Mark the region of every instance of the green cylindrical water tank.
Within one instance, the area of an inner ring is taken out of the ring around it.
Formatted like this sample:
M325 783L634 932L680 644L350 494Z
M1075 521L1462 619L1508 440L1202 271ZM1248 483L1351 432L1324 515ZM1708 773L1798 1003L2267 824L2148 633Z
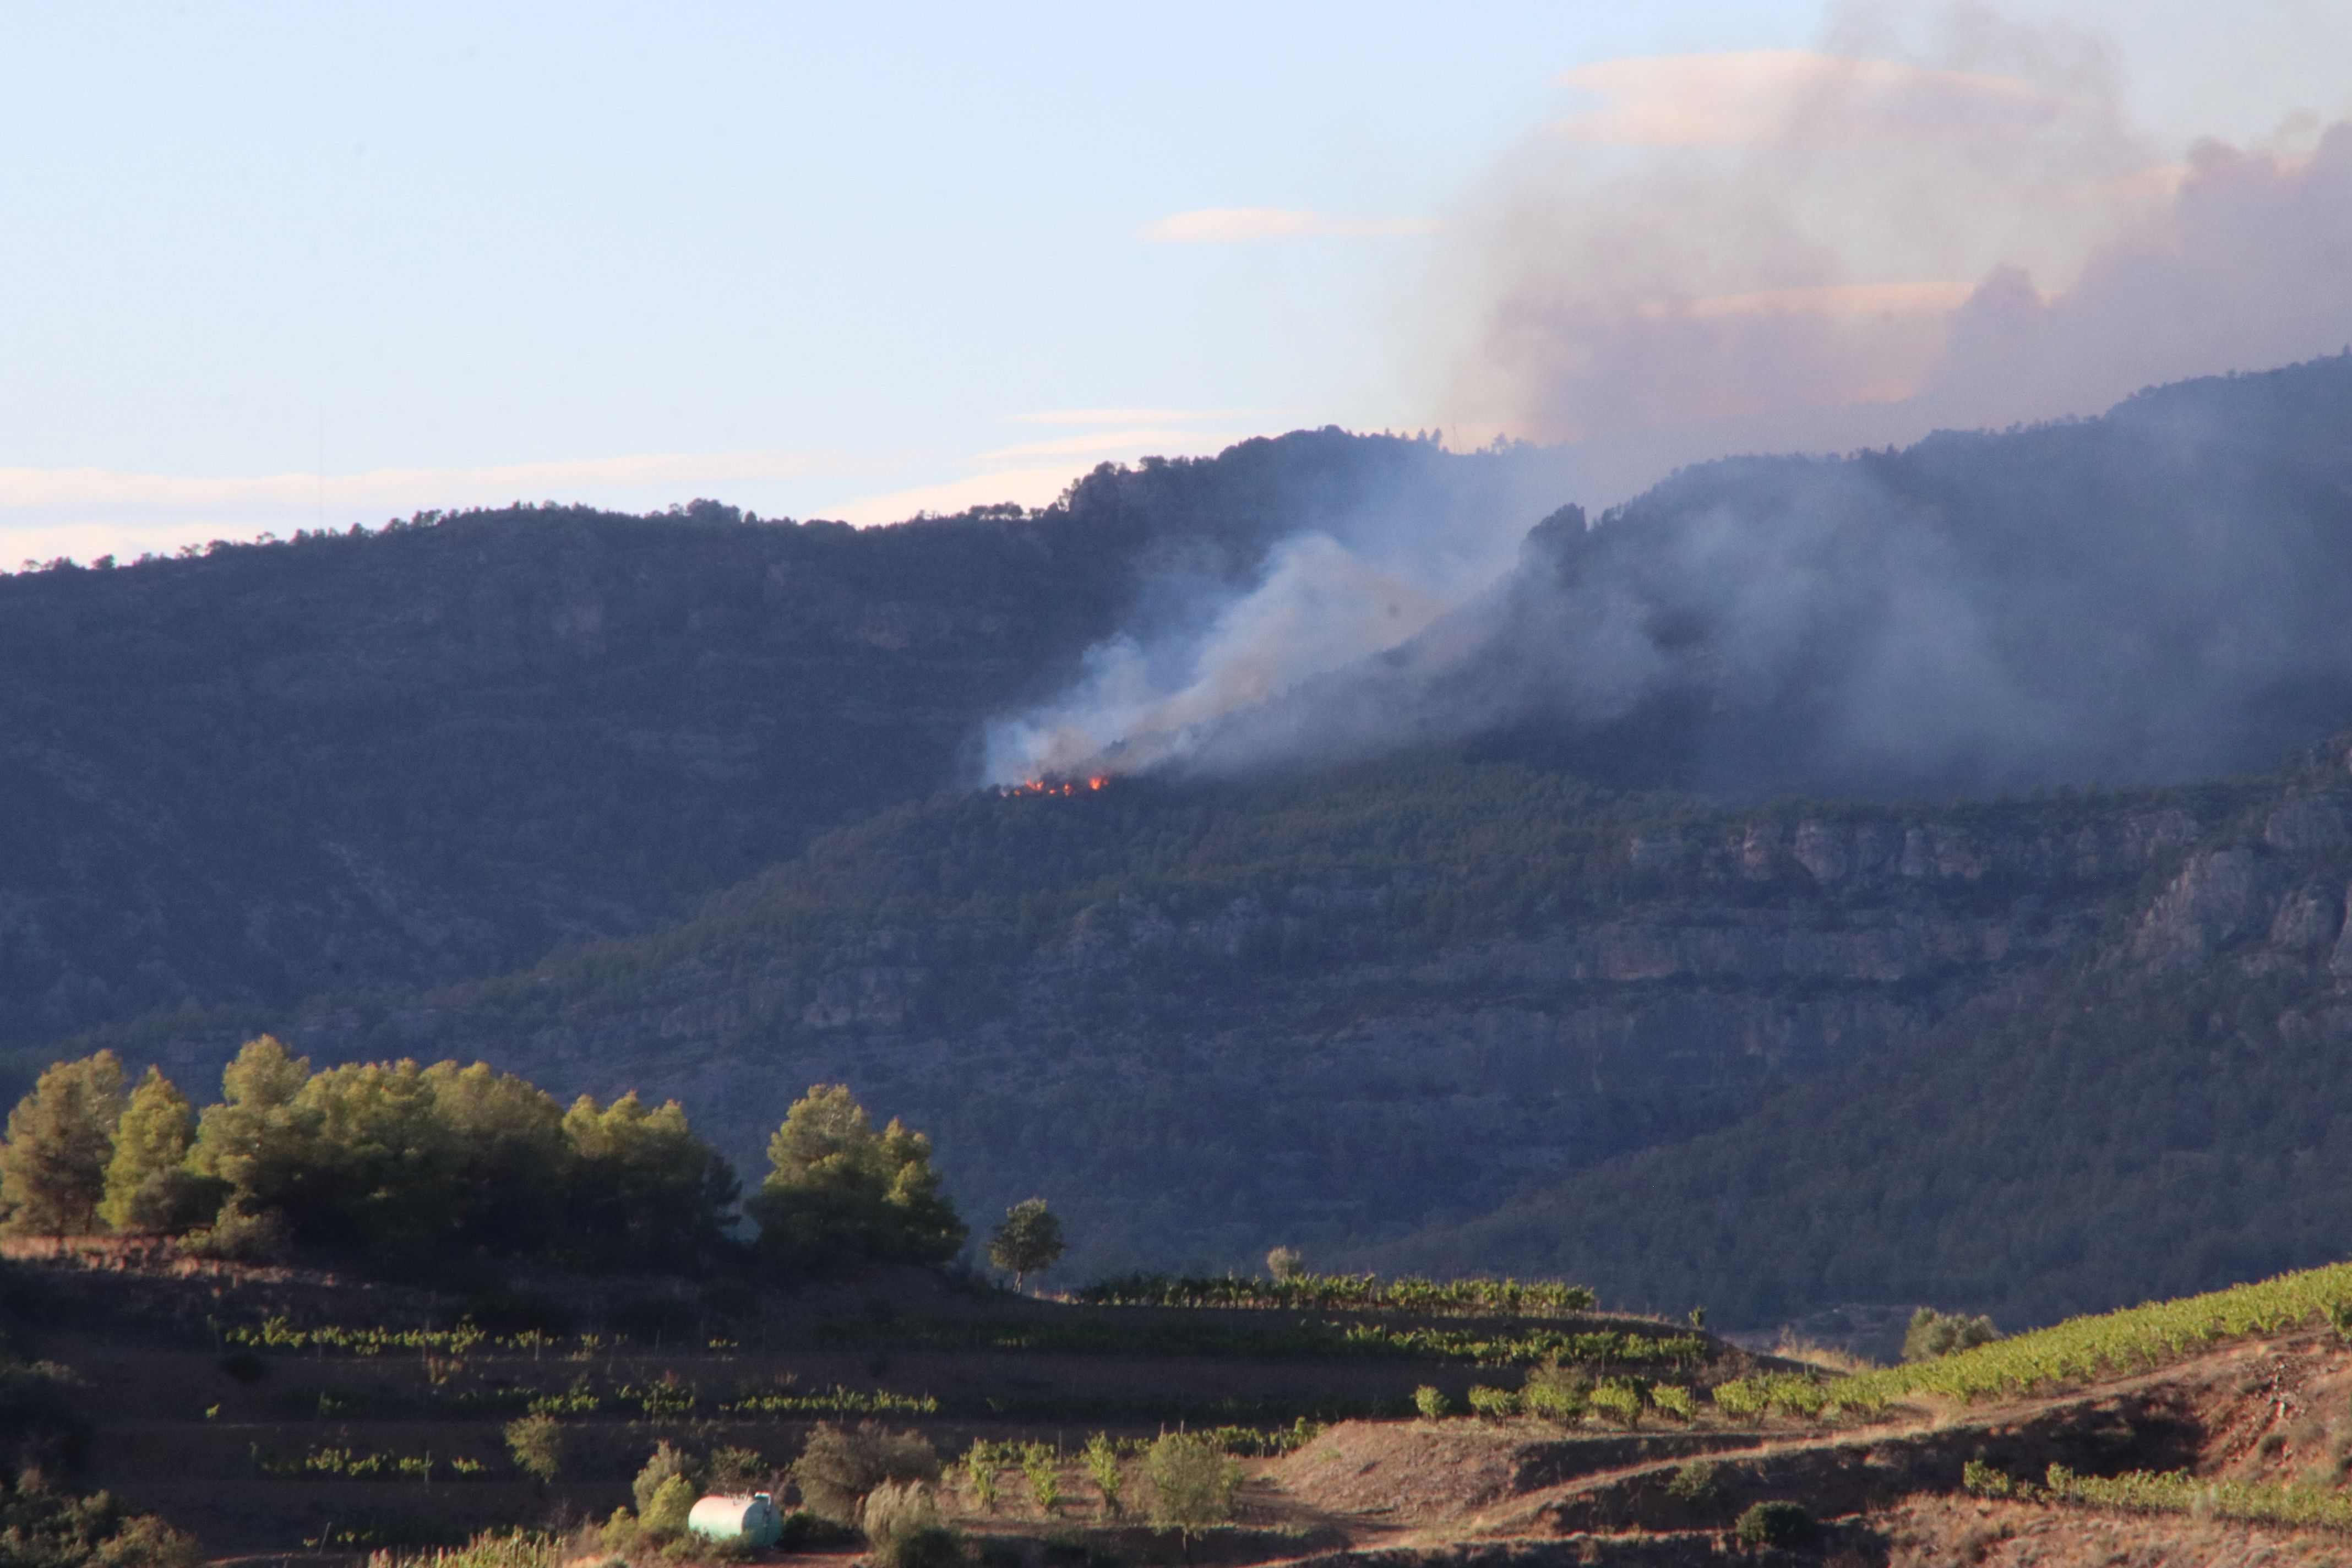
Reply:
M735 1542L760 1548L773 1546L781 1536L782 1518L769 1493L762 1492L745 1496L706 1495L695 1503L686 1522L688 1532L714 1541Z

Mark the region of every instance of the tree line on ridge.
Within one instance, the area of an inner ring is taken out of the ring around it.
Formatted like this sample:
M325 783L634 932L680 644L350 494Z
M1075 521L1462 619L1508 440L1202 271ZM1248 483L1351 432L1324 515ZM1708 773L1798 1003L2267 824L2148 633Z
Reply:
M0 1155L0 1232L59 1238L101 1234L175 1237L198 1254L262 1259L298 1247L363 1256L378 1271L410 1274L451 1256L538 1260L573 1268L704 1270L735 1256L788 1274L818 1274L880 1263L941 1263L956 1255L968 1233L931 1165L929 1139L894 1120L879 1130L845 1086L815 1086L791 1108L767 1147L772 1169L747 1199L730 1163L694 1134L676 1100L649 1108L633 1091L603 1105L585 1094L566 1107L526 1079L477 1064L360 1063L318 1070L267 1035L248 1042L223 1074L222 1100L199 1110L156 1068L127 1091L123 1067L110 1050L51 1066L9 1115ZM748 1242L735 1237L738 1202L755 1229Z

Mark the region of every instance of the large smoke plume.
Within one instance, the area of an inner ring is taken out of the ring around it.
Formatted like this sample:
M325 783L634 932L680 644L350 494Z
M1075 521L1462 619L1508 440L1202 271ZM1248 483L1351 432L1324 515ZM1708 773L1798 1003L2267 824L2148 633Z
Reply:
M1664 773L1718 787L1948 788L2183 775L2253 761L2300 725L2352 719L2352 405L2342 364L2275 383L2142 400L2093 432L2056 430L2006 447L1940 438L1901 457L1717 466L1685 474L1587 528L1564 517L1538 532L1514 570L1495 545L1526 521L1490 519L1475 549L1387 531L1375 559L1334 529L1280 552L1255 590L1203 606L1179 637L1108 644L1065 700L995 730L991 760L998 775L1112 762L1223 771L1313 762L1533 722L1591 762L1645 758ZM2290 120L2268 146L2201 145L2169 157L2128 122L2110 63L2095 40L2013 26L1970 9L1947 14L1924 47L1854 13L1817 50L1620 62L1571 74L1585 100L1513 154L1465 211L1432 310L1449 423L1547 443L1558 500L1618 504L1680 465L1746 451L1850 451L1948 430L2095 414L2148 384L2311 359L2352 341L2352 125Z

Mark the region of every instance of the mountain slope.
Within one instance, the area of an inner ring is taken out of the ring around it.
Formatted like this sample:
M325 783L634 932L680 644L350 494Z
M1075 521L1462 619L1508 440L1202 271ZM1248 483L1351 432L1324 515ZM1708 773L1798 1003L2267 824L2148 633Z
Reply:
M2344 1257L2352 1244L2352 750L2342 738L2247 795L2158 887L2116 903L2103 938L2031 985L1960 1011L1906 1050L1863 1061L1777 1097L1734 1127L1573 1177L1472 1224L1423 1234L1378 1254L1390 1265L1565 1270L1618 1300L1678 1310L1702 1301L1729 1322L1768 1324L1829 1303L1931 1301L2024 1324L2147 1296L2179 1293Z
M1791 804L1728 813L1680 796L1613 793L1520 765L1430 756L1303 781L1207 788L1116 783L1098 793L954 796L893 810L722 896L673 932L563 953L516 976L405 999L320 1001L293 1012L159 1020L105 1038L204 1079L247 1029L267 1025L321 1058L479 1055L562 1090L635 1086L684 1098L698 1123L747 1158L809 1082L846 1080L876 1109L933 1132L958 1199L980 1215L1040 1192L1069 1216L1076 1270L1166 1263L1244 1264L1285 1240L1326 1258L1429 1221L1467 1219L1558 1173L1732 1123L1771 1089L1915 1047L1954 1008L2027 979L2093 938L2107 904L2169 874L2186 847L2240 808L2236 786L1940 807Z
M877 530L755 521L712 502L644 519L549 507L421 519L371 534L318 535L107 569L54 568L0 579L0 1043L24 1042L181 1003L271 1005L327 989L424 986L515 968L565 942L652 930L834 826L955 783L976 725L1070 679L1081 651L1116 629L1169 613L1168 584L1245 584L1278 538L1371 508L1506 508L1531 468L1522 456L1454 457L1432 445L1328 431L1245 443L1217 458L1102 469L1043 513L1000 508Z

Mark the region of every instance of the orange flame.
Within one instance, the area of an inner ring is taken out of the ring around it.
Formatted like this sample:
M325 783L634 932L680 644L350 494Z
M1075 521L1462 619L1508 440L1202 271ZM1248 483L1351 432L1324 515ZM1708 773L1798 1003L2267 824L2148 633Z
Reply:
M997 793L1002 796L1033 795L1071 796L1080 793L1080 784L1075 781L1061 781L1034 777L1016 785L999 786ZM1094 775L1084 780L1084 789L1088 792L1101 792L1110 782L1110 775Z

